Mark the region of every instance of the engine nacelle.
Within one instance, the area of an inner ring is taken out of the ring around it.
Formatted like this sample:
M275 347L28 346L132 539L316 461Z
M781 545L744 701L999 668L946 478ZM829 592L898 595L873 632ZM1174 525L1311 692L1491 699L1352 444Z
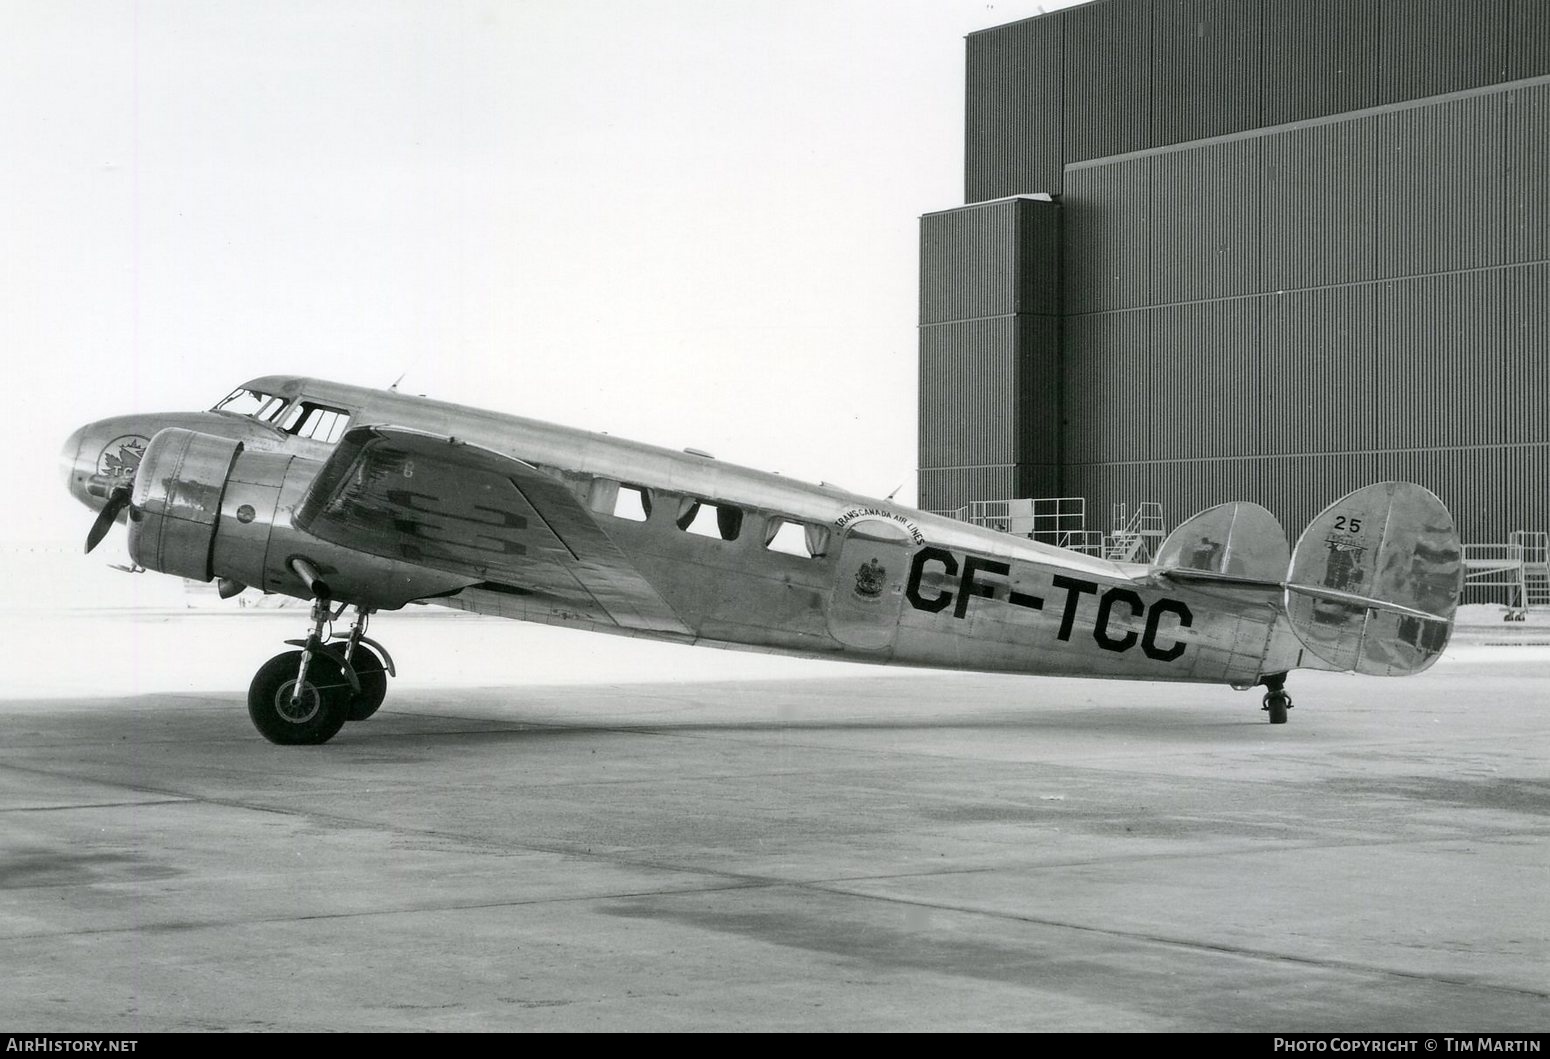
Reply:
M129 553L135 562L149 569L204 582L219 576L267 591L307 598L310 594L289 564L298 557L322 571L335 598L375 609L395 609L412 600L447 595L474 583L474 579L374 556L318 539L293 527L290 516L323 464L286 453L253 451L228 438L180 428L166 428L151 438L136 473L129 516Z
M215 535L228 476L243 446L230 439L180 428L168 428L158 432L147 447L135 475L129 518L129 552L135 563L153 570L201 581L211 581Z

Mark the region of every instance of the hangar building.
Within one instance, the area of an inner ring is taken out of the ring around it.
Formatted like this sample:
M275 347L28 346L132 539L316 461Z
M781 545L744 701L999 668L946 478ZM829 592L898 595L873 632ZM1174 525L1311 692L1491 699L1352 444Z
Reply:
M1502 541L1513 529L1550 529L1550 2L1545 0L1101 0L971 34L967 41L966 204L922 217L920 320L920 506L949 511L972 501L1027 497L1085 496L1090 522L1117 502L1161 501L1171 524L1212 504L1243 498L1269 506L1294 537L1322 507L1358 486L1395 477L1428 485L1451 506L1465 541Z

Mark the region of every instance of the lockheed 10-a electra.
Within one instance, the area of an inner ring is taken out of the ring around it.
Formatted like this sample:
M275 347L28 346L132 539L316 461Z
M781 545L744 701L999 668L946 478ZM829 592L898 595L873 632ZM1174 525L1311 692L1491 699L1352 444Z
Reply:
M1396 481L1366 486L1335 502L1311 522L1293 548L1271 511L1247 501L1212 507L1177 526L1148 564L1121 563L872 498L725 463L695 450L678 451L405 394L298 377L266 377L247 382L209 411L115 417L84 426L69 438L62 455L72 495L100 513L86 540L89 552L120 519L127 519L129 555L143 568L218 585L224 598L250 587L312 601L308 635L258 669L247 698L251 720L265 737L279 744L319 744L378 710L395 663L367 630L370 615L418 603L660 640L863 662L966 670L1260 686L1271 724L1287 720L1287 672L1305 668L1397 676L1427 669L1449 640L1463 576L1460 544L1449 510L1426 488ZM347 632L333 633L346 608L354 608Z

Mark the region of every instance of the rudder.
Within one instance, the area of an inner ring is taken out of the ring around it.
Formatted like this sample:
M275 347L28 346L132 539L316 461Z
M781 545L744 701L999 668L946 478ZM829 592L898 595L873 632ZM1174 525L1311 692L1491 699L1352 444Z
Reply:
M1285 608L1293 629L1309 651L1339 669L1377 675L1404 675L1422 671L1436 661L1449 639L1463 581L1462 551L1453 518L1441 500L1422 486L1404 482L1383 482L1357 490L1326 508L1304 531L1293 550L1286 585Z

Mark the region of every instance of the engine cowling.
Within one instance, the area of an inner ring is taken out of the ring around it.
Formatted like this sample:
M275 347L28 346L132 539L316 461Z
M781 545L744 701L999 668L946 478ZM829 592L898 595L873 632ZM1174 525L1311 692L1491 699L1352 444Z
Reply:
M147 447L135 475L129 518L129 553L135 562L146 568L201 581L211 580L215 536L228 476L243 447L239 441L180 428L167 428L157 433Z
M221 577L264 590L305 598L311 594L292 569L289 561L300 557L322 571L336 598L378 609L394 609L412 600L449 594L473 583L472 579L365 554L303 533L292 525L290 515L323 464L287 453L250 450L230 438L181 428L167 428L157 433L147 446L135 476L129 515L129 552L134 561L145 568L200 581Z

